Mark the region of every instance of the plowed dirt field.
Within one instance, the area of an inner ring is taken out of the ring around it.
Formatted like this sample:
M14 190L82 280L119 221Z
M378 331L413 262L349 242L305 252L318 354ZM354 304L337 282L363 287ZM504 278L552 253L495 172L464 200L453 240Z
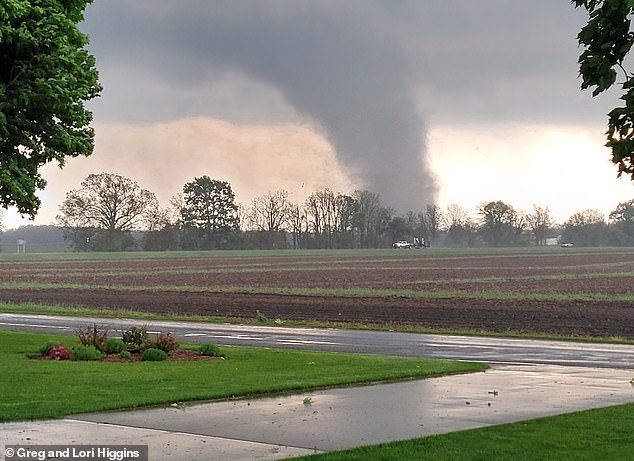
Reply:
M255 319L257 310L270 319L327 321L416 326L450 330L511 331L557 333L568 335L615 336L634 338L634 249L600 251L571 249L461 252L433 249L343 252L217 253L190 256L165 254L149 258L127 254L119 258L97 255L82 259L50 257L0 259L0 301L95 307L162 313L194 314Z

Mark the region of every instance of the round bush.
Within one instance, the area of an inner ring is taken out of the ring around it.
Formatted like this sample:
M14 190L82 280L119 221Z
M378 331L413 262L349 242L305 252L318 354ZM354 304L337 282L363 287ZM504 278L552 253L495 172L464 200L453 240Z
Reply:
M144 351L142 355L142 361L162 361L167 360L168 356L167 353L162 350L155 348L149 348Z
M215 344L211 343L207 344L204 344L199 347L199 351L201 355L208 356L218 357L221 355L219 347Z
M49 341L40 347L39 350L40 355L44 356L48 356L50 352L53 347L59 345L60 343Z
M91 345L77 345L73 350L71 354L71 360L76 361L90 361L102 359L103 355L95 346Z
M126 350L126 346L122 339L114 338L110 338L106 340L105 347L105 352L108 354L118 354Z
M118 353L118 357L122 358L123 359L128 359L132 357L132 355L129 351L125 350L122 351Z

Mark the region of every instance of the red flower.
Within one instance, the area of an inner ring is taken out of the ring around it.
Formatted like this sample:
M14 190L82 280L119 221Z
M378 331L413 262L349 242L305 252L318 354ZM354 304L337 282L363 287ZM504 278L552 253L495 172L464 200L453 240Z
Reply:
M48 355L50 359L57 360L69 360L70 358L70 354L62 343L58 345L56 345L51 348Z

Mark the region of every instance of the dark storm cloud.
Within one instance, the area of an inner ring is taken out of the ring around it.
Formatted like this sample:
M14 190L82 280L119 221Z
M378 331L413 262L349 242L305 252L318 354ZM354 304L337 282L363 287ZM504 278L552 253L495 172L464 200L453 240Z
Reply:
M420 110L445 123L491 119L528 120L545 113L553 120L578 111L575 33L583 18L566 1L538 0L527 2L502 0L433 2L380 0L340 1L154 0L110 0L95 3L88 11L85 29L90 35L105 87L103 101L95 107L96 116L142 122L198 115L263 122L309 120L325 133L345 166L371 190L381 193L386 203L401 209L418 209L434 200L438 188L424 158L425 125Z
M436 192L435 182L423 159L423 122L417 110L412 78L400 47L366 20L363 9L327 7L326 3L292 2L208 2L153 2L127 2L102 2L89 16L88 31L92 30L95 53L113 61L115 55L126 64L118 64L122 73L127 66L144 66L149 76L152 71L170 87L201 86L207 81L233 72L275 88L299 116L315 124L331 142L343 164L370 189L381 194L386 203L402 209L421 209L423 204L433 202ZM100 44L98 36L110 35L112 42ZM111 31L105 30L108 24L114 25ZM112 51L118 45L119 53Z
M408 48L407 54L413 61L422 95L421 104L426 113L435 115L434 119L445 123L462 122L476 122L578 123L604 116L604 107L591 100L590 94L582 93L579 88L577 59L580 52L575 38L586 19L582 10L575 10L568 0L534 0L530 1L486 0L475 2L460 0L447 0L427 9L425 14L401 16L401 27L394 27L402 44Z

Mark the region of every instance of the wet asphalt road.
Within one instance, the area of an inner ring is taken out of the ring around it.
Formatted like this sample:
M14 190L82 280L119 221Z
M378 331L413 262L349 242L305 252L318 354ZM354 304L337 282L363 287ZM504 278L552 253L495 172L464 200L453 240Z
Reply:
M442 358L485 362L491 364L535 364L628 369L634 368L634 346L613 344L592 344L573 342L497 338L351 330L288 328L281 326L255 326L193 322L159 321L148 322L128 319L94 318L0 313L0 329L69 334L73 334L75 329L95 323L116 333L132 326L147 325L151 332L171 332L182 342L211 342L223 345L232 345L390 355L398 356Z

